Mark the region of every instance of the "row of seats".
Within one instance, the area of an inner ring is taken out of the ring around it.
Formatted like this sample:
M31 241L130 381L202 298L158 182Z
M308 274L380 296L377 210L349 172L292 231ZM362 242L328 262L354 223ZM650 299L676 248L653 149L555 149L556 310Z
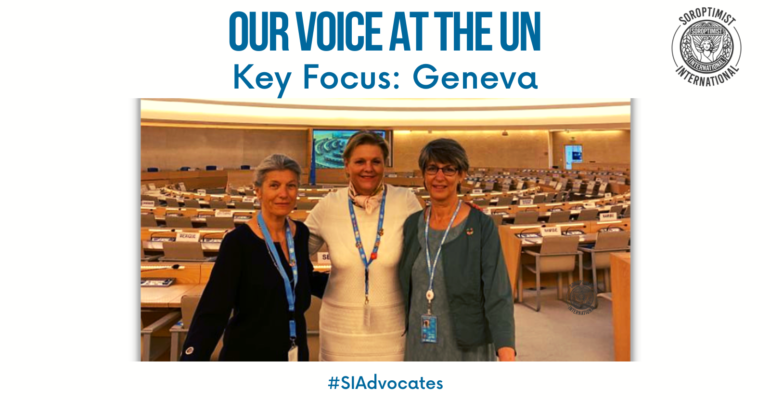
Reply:
M514 225L522 225L537 224L540 214L538 211L522 210L516 213L514 219ZM550 223L558 223L569 222L572 215L570 211L552 211L547 222ZM575 220L578 221L595 221L599 219L599 210L595 209L582 209ZM624 212L622 205L619 205L610 207L610 213L616 213L619 218L630 218L631 212L631 205L627 206ZM503 215L499 214L490 215L498 225L503 225Z
M212 171L219 170L222 168L215 165L209 165L205 166L205 171ZM187 166L181 166L178 171L191 171L196 170L196 168ZM161 169L157 167L148 167L145 172L161 172ZM241 165L240 168L242 170L248 170L252 168L251 165Z
M205 219L205 225L209 228L218 228L231 229L235 228L234 217L220 217L210 216ZM179 216L171 216L167 215L165 218L165 226L171 228L193 228L193 223L191 217ZM141 227L157 227L159 226L158 222L153 214L141 214Z

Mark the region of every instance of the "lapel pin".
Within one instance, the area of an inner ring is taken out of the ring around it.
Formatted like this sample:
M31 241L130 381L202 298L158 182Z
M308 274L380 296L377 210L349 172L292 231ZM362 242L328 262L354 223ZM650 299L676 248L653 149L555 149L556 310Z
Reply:
M466 230L466 234L470 236L471 235L473 235L473 228L469 228L467 229Z

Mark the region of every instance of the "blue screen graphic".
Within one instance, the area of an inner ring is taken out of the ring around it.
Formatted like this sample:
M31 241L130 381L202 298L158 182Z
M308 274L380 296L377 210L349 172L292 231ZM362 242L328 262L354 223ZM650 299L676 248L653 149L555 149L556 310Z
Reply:
M313 147L316 168L322 168L339 169L344 168L343 152L349 138L359 130L313 130ZM386 131L380 131L376 130L372 132L380 135L387 140Z

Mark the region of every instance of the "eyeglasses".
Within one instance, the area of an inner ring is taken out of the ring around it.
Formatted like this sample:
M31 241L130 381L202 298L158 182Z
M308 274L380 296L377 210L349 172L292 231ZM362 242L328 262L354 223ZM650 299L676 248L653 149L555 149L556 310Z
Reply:
M457 168L452 166L438 167L434 165L426 167L426 175L437 175L439 170L442 171L445 176L450 177L454 176L458 172Z

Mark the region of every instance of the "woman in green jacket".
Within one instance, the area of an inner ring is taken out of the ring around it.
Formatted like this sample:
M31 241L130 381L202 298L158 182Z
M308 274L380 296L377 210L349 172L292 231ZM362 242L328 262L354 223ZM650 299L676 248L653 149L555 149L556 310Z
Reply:
M406 361L515 361L514 326L511 288L496 226L490 217L460 200L457 192L470 167L465 151L456 141L449 139L438 139L427 144L421 151L419 163L430 198L430 206L410 216L404 226L404 244L399 266L399 277L406 307Z

